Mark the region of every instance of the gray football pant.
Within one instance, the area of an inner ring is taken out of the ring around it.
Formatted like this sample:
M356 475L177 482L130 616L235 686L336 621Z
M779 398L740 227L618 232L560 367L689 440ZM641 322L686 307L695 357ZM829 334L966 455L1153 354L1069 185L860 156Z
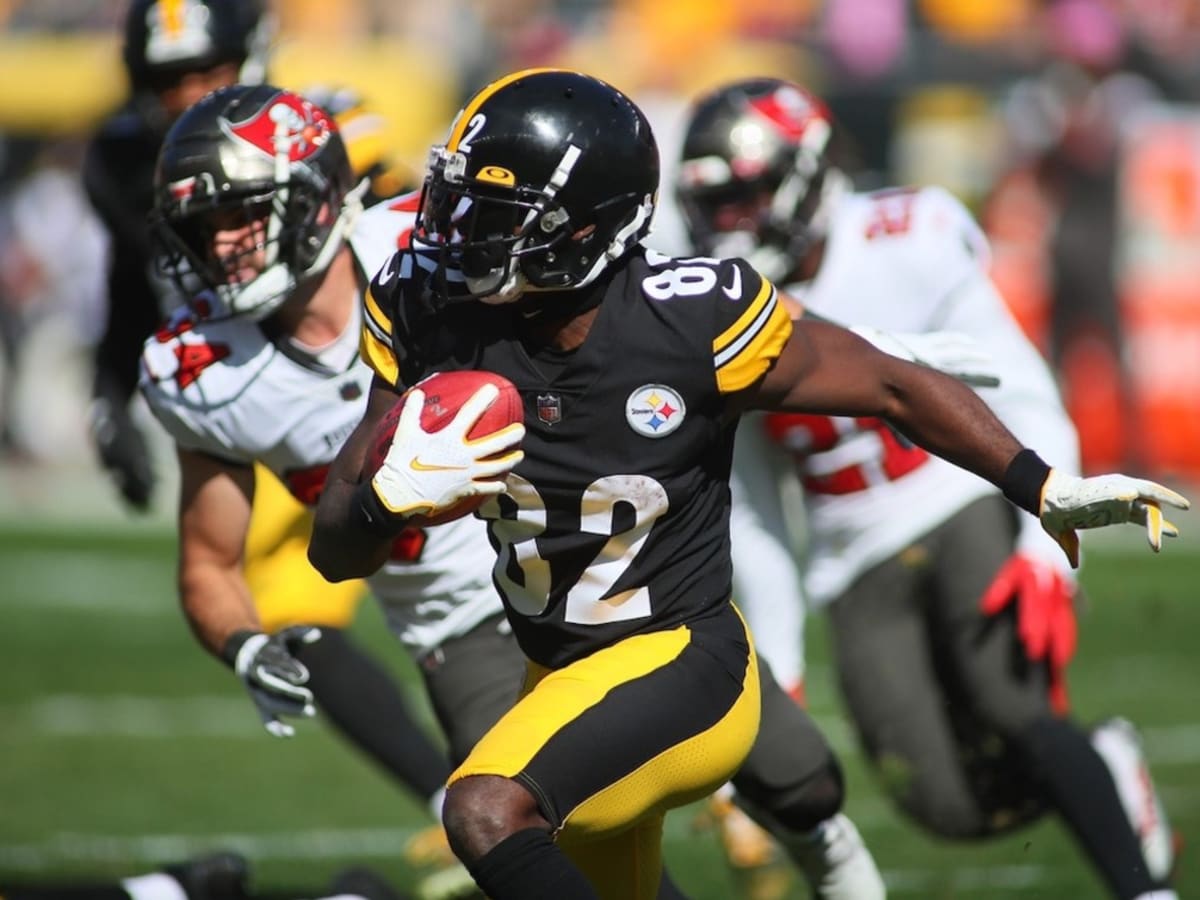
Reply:
M1014 548L1017 511L997 495L974 502L897 555L863 574L829 609L840 687L865 749L880 774L885 788L905 811L933 832L950 837L973 837L1004 831L1039 814L1044 804L1013 751L1009 739L1023 733L1034 721L1050 716L1047 670L1026 660L1015 633L1016 618L1012 611L989 619L978 612L980 598Z

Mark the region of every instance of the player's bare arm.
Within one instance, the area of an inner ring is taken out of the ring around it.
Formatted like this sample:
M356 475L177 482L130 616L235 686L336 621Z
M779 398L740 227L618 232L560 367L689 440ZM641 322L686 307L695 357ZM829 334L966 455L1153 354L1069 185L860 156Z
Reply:
M254 489L254 472L251 467L234 465L205 454L179 448L178 455L181 477L179 520L180 558L178 577L181 601L189 624L198 639L214 655L220 656L227 641L236 632L261 628L243 572L243 555Z
M379 422L396 403L398 393L383 379L376 377L373 381L364 417L342 446L330 468L325 487L316 508L313 535L310 541L308 555L313 566L327 579L334 582L372 574L385 562L392 540L377 530L371 529L357 510L355 493L371 438Z
M1163 516L1163 506L1187 509L1188 499L1155 482L1117 474L1080 478L1051 469L1032 449L1025 448L974 393L954 378L881 352L852 333L828 323L803 319L793 323L793 330L773 368L746 395L747 407L841 415L881 416L921 446L999 486L1010 501L1040 518L1043 528L1059 543L1073 568L1080 562L1077 530L1130 522L1144 526L1151 549L1159 551L1163 536L1178 536L1178 529Z
M754 407L832 414L846 414L882 417L925 448L998 484L1007 466L1023 447L971 388L927 366L913 364L880 351L850 331L820 320L804 318L794 321L792 335L776 363L753 391L749 403Z

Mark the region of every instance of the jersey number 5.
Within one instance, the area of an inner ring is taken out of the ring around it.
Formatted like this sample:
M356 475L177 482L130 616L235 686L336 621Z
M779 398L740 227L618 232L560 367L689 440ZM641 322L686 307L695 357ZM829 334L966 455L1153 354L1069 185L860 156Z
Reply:
M606 596L636 558L656 520L668 511L667 493L658 481L643 475L611 475L592 482L581 497L580 531L608 537L606 544L568 592L565 602L565 621L572 624L595 625L646 617L651 613L649 590L646 586L631 588L611 596ZM503 517L498 499L491 499L479 510L482 517L491 520L492 533L501 546L495 571L501 588L515 612L530 616L540 615L547 607L552 586L550 565L540 554L536 539L546 530L547 514L544 502L532 484L519 476L509 475L507 493L518 505L515 517ZM616 504L628 504L636 514L632 527L614 534ZM508 575L514 563L522 571L522 584Z

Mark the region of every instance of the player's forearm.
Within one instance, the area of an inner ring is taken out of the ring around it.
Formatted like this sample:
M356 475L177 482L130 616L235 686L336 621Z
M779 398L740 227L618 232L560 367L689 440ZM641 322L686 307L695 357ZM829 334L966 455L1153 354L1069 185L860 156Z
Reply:
M926 367L906 363L896 360L896 376L888 381L888 396L883 413L886 419L916 443L947 460L1000 486L1008 466L1024 446L972 390L956 380Z
M240 572L211 565L188 565L181 568L179 581L181 606L192 632L200 643L215 656L220 657L230 636L239 631L260 630L261 625L248 588Z
M391 538L373 527L360 508L357 485L331 477L324 490L317 506L313 531L308 550L308 559L323 577L332 582L337 582L370 575L377 571L386 561L391 545Z

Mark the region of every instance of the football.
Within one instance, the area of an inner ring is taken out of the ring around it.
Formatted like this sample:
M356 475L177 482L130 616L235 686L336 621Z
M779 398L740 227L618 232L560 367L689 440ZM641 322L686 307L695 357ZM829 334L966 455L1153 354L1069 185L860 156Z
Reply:
M463 404L483 386L490 383L499 389L499 396L483 414L467 435L471 438L480 438L523 420L523 405L519 392L509 380L498 374L476 370L461 370L431 374L416 385L426 394L421 416L421 425L428 432L438 431L452 420ZM361 474L362 481L371 478L382 465L390 447L408 392L404 392L378 424L371 440ZM472 496L433 516L414 516L411 521L416 525L435 525L459 519L475 511L488 498Z

